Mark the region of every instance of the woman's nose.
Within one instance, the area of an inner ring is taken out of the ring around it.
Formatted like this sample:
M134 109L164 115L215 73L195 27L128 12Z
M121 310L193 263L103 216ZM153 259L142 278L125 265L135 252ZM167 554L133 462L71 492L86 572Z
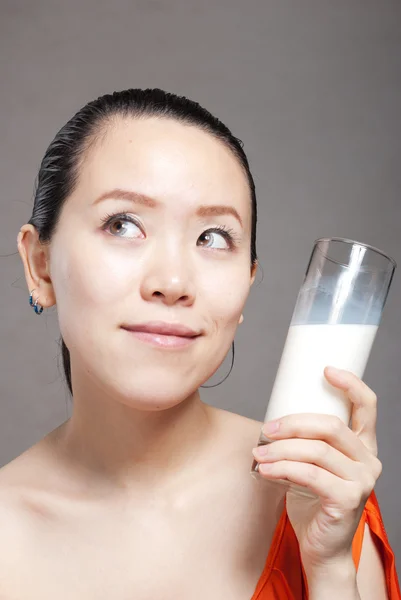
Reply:
M195 296L195 288L189 266L185 264L183 260L177 259L168 261L164 260L159 262L145 272L141 286L141 293L143 298L148 301L158 299L169 306L178 303L188 306L194 302Z

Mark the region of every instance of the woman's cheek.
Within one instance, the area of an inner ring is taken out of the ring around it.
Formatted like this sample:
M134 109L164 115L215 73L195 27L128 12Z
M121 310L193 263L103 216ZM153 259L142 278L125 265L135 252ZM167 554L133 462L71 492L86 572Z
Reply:
M242 312L249 293L249 284L246 286L246 279L236 277L229 278L225 277L215 278L210 278L204 285L203 290L208 296L205 302L213 316L220 324L236 326Z
M110 250L106 252L100 248L95 252L90 245L81 247L78 257L73 253L66 267L66 275L72 293L75 297L75 301L79 301L83 310L90 309L122 299L128 289L132 295L134 285L139 273L138 263L131 258L128 254ZM84 255L86 260L81 260Z

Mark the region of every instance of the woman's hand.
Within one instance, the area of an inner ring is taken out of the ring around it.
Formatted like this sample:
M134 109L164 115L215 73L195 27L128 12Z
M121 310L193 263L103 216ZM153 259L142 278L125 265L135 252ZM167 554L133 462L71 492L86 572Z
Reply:
M308 488L319 497L315 499L299 495L294 491L287 491L286 504L288 516L297 537L303 563L312 569L330 565L352 556L352 543L366 502L382 471L382 465L377 456L376 426L377 400L375 393L355 375L348 371L337 371L326 367L324 374L329 383L345 392L352 404L352 430L336 416L319 414L298 414L286 416L274 421L279 424L279 429L273 433L266 424L261 430L273 442L252 451L259 464L259 474L268 480L285 479ZM261 454L261 450L266 450L267 454Z

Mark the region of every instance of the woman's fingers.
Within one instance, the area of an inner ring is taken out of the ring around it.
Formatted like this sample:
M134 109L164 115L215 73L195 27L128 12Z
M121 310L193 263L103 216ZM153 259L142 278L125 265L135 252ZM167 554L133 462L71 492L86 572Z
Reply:
M301 462L312 464L325 469L340 478L346 480L354 480L361 477L365 468L363 463L351 459L325 442L320 440L294 439L279 440L254 449L253 454L257 461L261 464L266 463L270 464L281 460Z
M292 414L263 425L262 430L271 443L252 452L259 463L259 472L269 478L286 479L300 485L308 487L317 495L326 498L345 500L348 507L355 505L369 495L381 473L382 465L377 456L376 426L377 410L377 396L364 382L351 372L326 367L324 373L330 384L344 392L352 404L352 430L337 416L332 415L309 413ZM267 453L263 455L263 447Z
M377 418L377 397L374 391L365 383L352 372L344 370L336 370L331 367L326 367L324 373L330 384L343 391L352 404L352 430L369 450L373 455L378 456L376 428Z
M287 480L298 485L309 488L315 494L324 500L342 507L342 509L351 510L357 510L361 503L361 497L365 501L369 496L375 484L375 480L372 475L367 472L357 480L345 480L338 477L325 469L313 464L308 463L284 460L272 463L263 463L259 465L259 470L260 474L268 479L276 479Z
M277 420L280 426L278 430L274 432L269 431L267 423L261 428L265 436L271 440L294 438L302 438L312 440L321 440L333 447L352 459L364 462L369 454L367 449L354 432L337 417L332 415L309 413L299 413L285 416Z

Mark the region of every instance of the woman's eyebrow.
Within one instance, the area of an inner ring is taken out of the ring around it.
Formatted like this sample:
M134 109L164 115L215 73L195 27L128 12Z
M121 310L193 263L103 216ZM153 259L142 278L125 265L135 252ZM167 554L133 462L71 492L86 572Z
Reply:
M239 214L235 208L231 206L221 205L202 205L197 209L196 214L201 217L210 216L216 216L229 214L235 217L239 222L242 227L243 225L242 220Z
M109 199L124 199L153 208L157 208L161 203L152 198L143 194L136 192L117 188L112 190L111 190L104 193L93 202L93 205L97 204L104 200Z
M93 202L94 205L106 199L120 199L127 200L152 208L156 208L162 205L160 202L144 194L132 191L117 188L115 189L104 193ZM229 214L235 217L242 226L243 226L242 220L238 212L234 207L225 205L200 205L196 211L196 215L202 217L213 216L217 216Z

